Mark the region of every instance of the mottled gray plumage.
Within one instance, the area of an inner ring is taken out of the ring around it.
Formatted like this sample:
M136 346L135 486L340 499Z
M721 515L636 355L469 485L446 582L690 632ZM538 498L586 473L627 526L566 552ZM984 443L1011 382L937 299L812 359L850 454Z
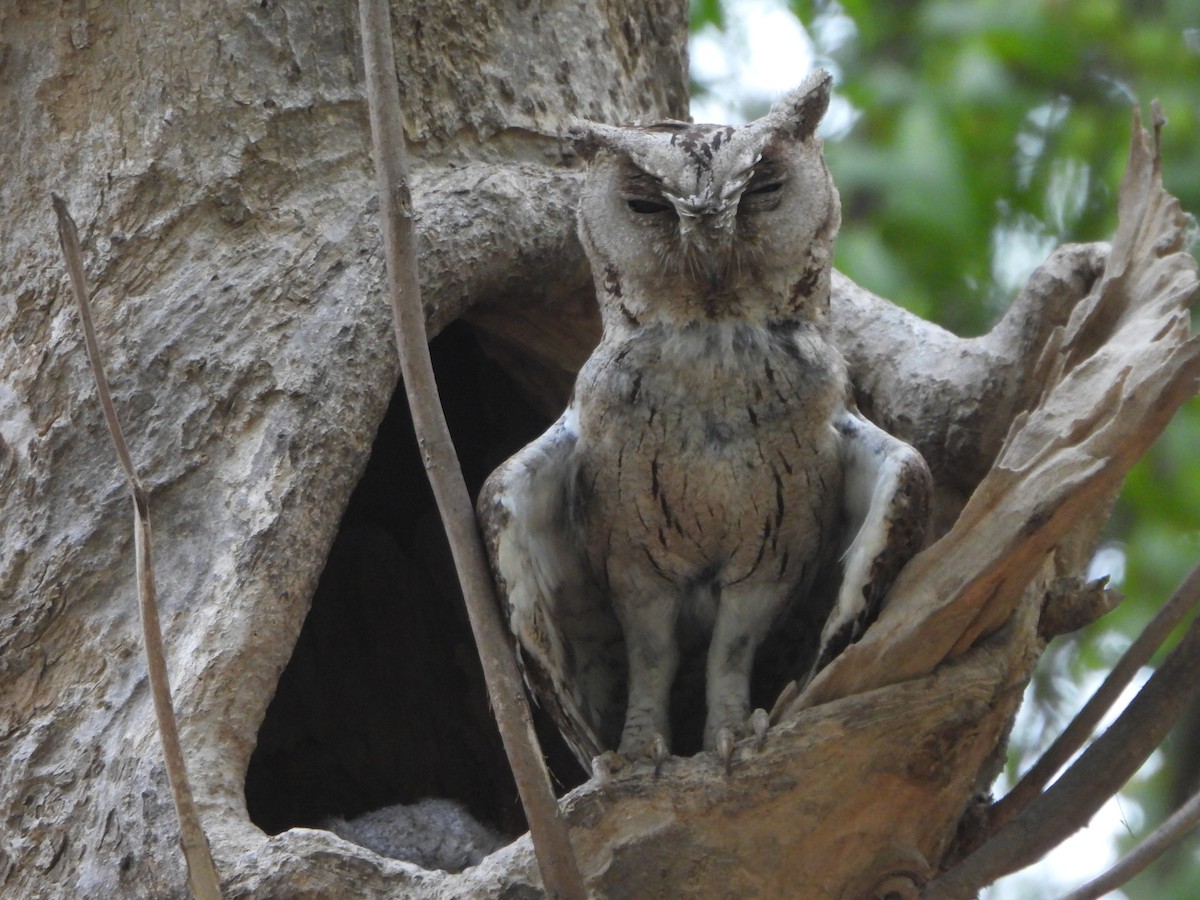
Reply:
M570 406L549 431L496 470L478 502L495 573L528 679L585 766L594 755L617 746L627 756L661 757L687 705L703 707L702 745L728 755L750 712L752 668L759 645L795 611L824 626L806 660L798 647L793 664L805 676L856 635L896 572L921 542L929 484L928 471L916 451L867 422L855 409L843 359L826 338L832 246L840 220L837 194L813 133L828 103L830 77L817 71L767 116L742 128L676 123L624 128L582 122L571 133L589 168L579 207L579 231L593 268L604 325L603 339L580 371ZM819 575L839 566L841 588L818 591Z
M501 835L476 820L462 804L449 799L427 798L412 804L398 804L367 812L350 819L331 817L321 822L321 827L349 841L381 855L413 863L424 868L458 872L479 862L507 842Z

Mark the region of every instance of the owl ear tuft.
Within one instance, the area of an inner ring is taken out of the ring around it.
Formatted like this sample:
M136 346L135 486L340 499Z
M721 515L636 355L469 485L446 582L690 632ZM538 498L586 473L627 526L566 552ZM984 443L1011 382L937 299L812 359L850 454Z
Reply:
M576 118L569 122L564 138L573 144L575 150L582 159L589 162L602 150L632 160L639 157L646 150L647 142L644 129L636 127L626 127L609 125Z
M564 135L565 140L571 144L578 155L584 160L590 162L603 145L594 123L581 119L573 118L569 123Z
M800 86L783 97L765 118L774 130L786 132L793 139L803 141L811 137L828 109L833 76L825 69L816 69L806 77Z
M582 159L589 162L602 150L615 154L629 156L640 144L642 139L637 129L608 125L574 117L569 123L564 137L573 144L575 150Z

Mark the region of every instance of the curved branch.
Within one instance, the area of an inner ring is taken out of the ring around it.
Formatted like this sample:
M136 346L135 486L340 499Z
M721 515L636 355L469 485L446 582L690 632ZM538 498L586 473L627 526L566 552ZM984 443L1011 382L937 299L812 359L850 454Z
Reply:
M399 357L410 410L430 482L447 533L484 672L487 690L525 811L548 896L582 900L585 894L566 829L558 814L557 805L534 732L524 688L502 626L471 503L440 402L429 353L420 289L406 150L388 6L380 0L360 0L360 24L390 292Z
M928 462L938 484L969 495L987 473L1004 440L1008 425L1019 411L1028 407L1040 385L1032 375L1050 335L1068 321L1070 313L1100 279L1109 250L1105 243L1060 246L1035 271L999 323L987 335L964 339L867 291L836 271L833 279L831 323L832 337L847 362L860 408L880 426L917 447Z

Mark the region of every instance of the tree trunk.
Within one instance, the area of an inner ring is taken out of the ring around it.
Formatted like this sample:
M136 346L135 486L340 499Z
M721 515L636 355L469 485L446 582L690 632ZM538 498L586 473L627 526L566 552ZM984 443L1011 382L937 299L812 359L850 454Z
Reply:
M526 837L461 876L413 868L311 828L324 818L432 795L456 797L512 836L523 828L495 737L402 400L390 403L396 382L353 5L263 4L0 6L0 108L8 126L0 188L0 338L0 885L14 896L180 896L186 883L141 654L127 497L96 403L53 229L49 191L65 195L82 230L103 353L155 523L161 613L191 782L229 896L517 896L539 880ZM922 449L938 480L938 541L908 567L878 624L803 696L783 698L764 750L739 749L729 778L707 756L669 761L658 780L638 770L579 787L563 803L584 874L599 896L776 895L784 885L812 896L866 896L892 872L922 880L951 852L964 814L995 772L1004 736L1041 646L1038 619L1050 583L1079 570L1122 475L1200 380L1200 351L1186 333L1195 267L1180 250L1179 210L1158 192L1152 152L1135 148L1115 246L1061 249L988 337L961 341L838 279L832 316L866 414ZM424 293L449 415L471 483L556 415L598 331L589 273L573 232L577 166L557 137L569 114L622 122L686 116L686 3L613 0L438 4L414 0L393 5L393 26L414 162ZM566 788L583 781L546 735L552 766Z

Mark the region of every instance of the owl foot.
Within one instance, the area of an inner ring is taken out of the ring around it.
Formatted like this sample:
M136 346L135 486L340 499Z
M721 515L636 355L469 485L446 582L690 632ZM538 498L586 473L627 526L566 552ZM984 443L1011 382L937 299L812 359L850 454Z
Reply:
M620 746L619 757L629 763L635 763L641 761L648 761L653 764L655 778L660 774L662 765L670 756L669 746L664 735L659 732L653 732L648 739L641 741L623 739Z
M712 744L712 748L717 755L727 774L731 774L732 766L732 757L738 737L753 737L755 751L761 751L764 747L769 727L769 716L765 709L757 708L741 726L736 729L727 726L719 728Z
M606 790L611 786L613 773L621 769L626 762L616 751L607 751L594 757L592 761L592 780L599 789Z

